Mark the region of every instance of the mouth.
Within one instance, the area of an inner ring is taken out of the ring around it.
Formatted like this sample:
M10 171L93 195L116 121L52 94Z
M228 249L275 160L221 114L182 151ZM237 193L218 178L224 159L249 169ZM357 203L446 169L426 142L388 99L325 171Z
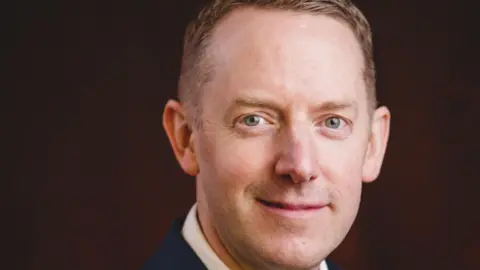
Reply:
M282 202L270 201L259 199L257 199L258 202L263 205L269 208L282 210L287 211L312 211L321 209L326 206L325 204L321 204L315 203L311 204L297 203L292 203Z

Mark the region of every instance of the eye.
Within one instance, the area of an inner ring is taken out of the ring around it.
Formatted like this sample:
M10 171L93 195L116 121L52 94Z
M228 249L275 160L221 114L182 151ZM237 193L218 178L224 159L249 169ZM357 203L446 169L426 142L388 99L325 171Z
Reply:
M249 126L256 126L260 124L264 124L266 122L264 118L260 116L256 115L249 115L241 119L241 122L246 125Z
M345 121L339 117L338 117L332 116L334 117L330 117L324 120L324 124L327 128L334 129L338 129L342 127L345 123Z

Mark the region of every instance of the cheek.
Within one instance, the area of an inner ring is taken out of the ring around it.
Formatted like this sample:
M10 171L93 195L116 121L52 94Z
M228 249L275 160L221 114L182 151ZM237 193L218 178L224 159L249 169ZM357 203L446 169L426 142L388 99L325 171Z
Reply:
M325 164L326 173L329 173L332 179L339 182L361 182L361 174L364 161L364 148L361 144L355 143L338 142L332 143L330 142L323 145L320 154L320 165Z
M235 138L218 132L216 136L210 140L212 143L208 145L208 149L204 149L200 155L200 173L207 177L209 181L214 182L228 193L238 193L253 183L264 180L269 170L270 159L274 156L271 152L271 143L269 139L265 138L247 139Z
M362 170L364 158L364 147L360 144L348 144L344 142L335 145L330 145L328 151L326 146L324 150L322 171L332 189L332 196L338 207L348 211L353 210L355 211L360 200L362 184Z
M269 179L270 166L271 162L271 157L274 156L270 149L268 142L260 140L247 140L237 139L226 147L219 149L220 151L217 162L218 166L221 167L222 176L235 182L236 187L239 189L245 189L249 186Z

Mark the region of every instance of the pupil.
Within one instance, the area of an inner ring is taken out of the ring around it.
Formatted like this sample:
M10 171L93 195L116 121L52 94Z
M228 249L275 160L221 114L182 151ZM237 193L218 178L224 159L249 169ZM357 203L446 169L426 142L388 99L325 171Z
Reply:
M339 123L339 119L337 118L332 118L328 119L328 125L331 127L338 127Z
M258 123L258 117L254 116L249 116L246 120L248 121L246 121L248 125L254 125Z

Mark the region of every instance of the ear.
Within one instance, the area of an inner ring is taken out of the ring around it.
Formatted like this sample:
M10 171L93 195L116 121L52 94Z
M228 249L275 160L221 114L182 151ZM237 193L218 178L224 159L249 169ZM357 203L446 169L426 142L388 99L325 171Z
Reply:
M163 117L163 126L166 132L172 147L177 160L184 172L192 176L196 176L199 171L198 165L195 154L194 141L192 130L189 125L184 110L179 102L174 100L169 100L165 106Z
M372 117L371 124L371 132L367 148L367 152L365 158L363 168L362 178L364 183L373 182L378 177L383 161L388 141L389 134L390 128L390 122L391 116L389 110L383 106L376 109Z

